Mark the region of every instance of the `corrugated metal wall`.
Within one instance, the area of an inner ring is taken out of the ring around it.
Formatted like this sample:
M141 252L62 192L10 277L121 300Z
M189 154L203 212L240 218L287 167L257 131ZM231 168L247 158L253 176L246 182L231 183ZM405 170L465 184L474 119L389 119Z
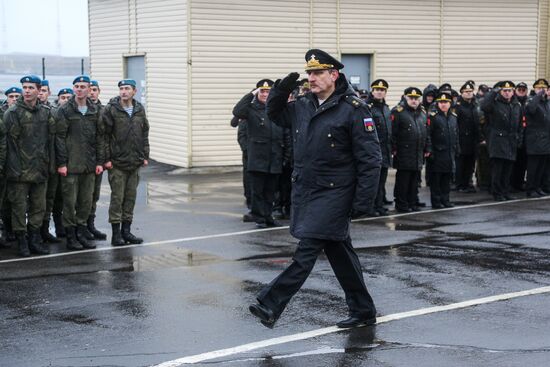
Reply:
M152 157L164 162L188 166L187 153L192 153L192 166L240 165L240 153L236 140L236 130L229 126L232 108L242 95L253 88L257 80L266 77L276 79L291 71L303 71L303 53L310 47L322 48L334 54L373 53L373 78L384 78L390 82L389 103L395 103L403 89L411 84L422 87L429 83L450 82L456 89L467 79L490 84L504 78L532 83L536 76L545 76L548 68L548 0L466 0L458 2L449 0L387 0L382 2L374 0L187 0L148 1L144 0L90 0L90 40L92 73L103 82L116 82L122 75L122 53L146 53L149 115L152 127ZM187 87L192 97L192 126L187 125ZM192 77L187 80L187 47L191 45ZM189 130L192 132L192 146L186 144ZM191 23L187 24L189 6ZM193 41L187 46L188 35Z

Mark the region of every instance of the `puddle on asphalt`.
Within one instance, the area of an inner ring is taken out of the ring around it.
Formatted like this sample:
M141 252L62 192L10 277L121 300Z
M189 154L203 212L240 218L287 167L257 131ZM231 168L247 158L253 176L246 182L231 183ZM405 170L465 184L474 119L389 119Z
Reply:
M130 266L122 268L118 271L130 271L137 272L152 271L162 269L188 267L192 267L212 264L224 261L224 259L220 257L211 254L199 252L184 248L179 248L175 251L151 255L132 256Z

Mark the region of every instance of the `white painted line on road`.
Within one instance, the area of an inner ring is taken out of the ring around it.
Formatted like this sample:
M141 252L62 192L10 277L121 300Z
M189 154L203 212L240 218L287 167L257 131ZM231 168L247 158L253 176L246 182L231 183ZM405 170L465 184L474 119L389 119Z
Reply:
M136 248L195 241L218 238L229 237L264 232L276 231L284 229L289 229L289 226L274 227L261 229L256 229L208 235L181 238L169 240L157 241L140 244L130 245L115 247L110 246L93 249L70 252L57 253L46 255L34 256L26 258L17 258L5 260L0 260L0 264L6 263L30 261L78 255L88 253L121 250L132 248ZM354 222L374 221L389 218L393 218L426 214L437 212L451 211L484 207L494 206L512 203L521 202L550 199L550 196L538 198L512 200L503 202L492 202L477 204L458 206L451 208L422 210L424 211L405 213L397 213L384 216L363 218L352 220Z
M213 351L181 358L155 365L152 367L176 367L185 364L192 364L214 359L247 352L263 348L286 343L308 339L320 336L347 330L333 326L315 330L254 342L230 348ZM377 324L386 323L392 321L446 311L459 309L511 299L539 294L550 293L550 286L549 286L522 291L508 293L476 299L440 306L426 308L405 312L387 315L377 318Z

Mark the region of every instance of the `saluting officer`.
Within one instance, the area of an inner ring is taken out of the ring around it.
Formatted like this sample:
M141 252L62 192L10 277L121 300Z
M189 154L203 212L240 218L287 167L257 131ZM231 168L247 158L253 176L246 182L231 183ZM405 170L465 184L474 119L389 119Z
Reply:
M255 91L246 94L235 106L233 110L233 115L247 121L248 157L248 163L247 170L250 178L251 188L251 214L255 221L257 226L261 228L277 226L279 225L273 218L272 214L278 177L282 173L284 141L284 132L282 128L272 123L266 113L266 102L274 81L265 78L257 82Z
M39 254L46 254L50 251L43 246L39 231L44 217L46 196L46 183L48 179L50 162L51 142L54 136L55 122L49 107L38 102L38 97L41 81L38 76L30 75L21 78L23 94L21 98L4 113L4 121L7 133L8 152L7 156L6 173L8 181L8 196L12 206L12 226L17 238L20 256L29 257L31 252ZM30 234L27 240L27 227Z
M511 187L516 191L523 191L525 188L525 184L527 165L527 156L523 132L523 128L525 117L525 106L529 98L528 93L528 85L524 82L520 82L515 87L515 95L522 107L522 139L519 143L517 150L516 159L513 166L511 178Z
M534 197L544 196L547 194L543 190L543 183L544 173L548 171L549 166L550 148L550 106L548 101L548 97L550 93L548 81L544 79L539 79L534 83L534 88L538 89L538 93L528 101L525 107L526 115L526 121L524 131L524 139L527 157L527 174L526 197Z
M95 244L88 242L95 238L87 229L87 222L92 205L95 176L102 173L104 160L103 141L103 133L99 125L99 110L95 104L88 96L90 85L90 78L84 74L74 79L73 84L75 95L59 109L57 116L56 139L56 157L57 171L61 177L63 196L63 221L66 229L67 249L78 250L96 248Z
M382 160L379 183L373 211L369 215L377 216L387 214L387 210L384 206L384 201L386 193L385 186L389 169L392 164L392 144L391 140L392 134L392 130L391 111L386 103L385 99L389 85L384 79L377 79L371 83L371 92L368 97L367 102L371 112L376 128L381 150Z
M514 83L510 81L503 81L498 83L496 88L487 93L481 104L481 109L485 112L487 120L487 139L489 155L491 162L491 192L496 201L502 201L515 199L510 194L510 178L521 135L521 129L522 109L520 104L514 94Z
M457 119L455 113L451 110L452 98L451 94L444 92L439 94L436 100L436 106L433 111L429 113L428 121L427 122L432 150L427 162L430 174L430 183L431 203L433 209L449 208L454 206L450 201L450 192L452 176L455 171L455 158L459 151Z
M479 105L474 96L474 85L467 81L460 89L461 94L455 106L455 111L457 118L459 137L460 152L457 159L456 180L456 185L459 192L464 193L475 193L476 191L472 183L472 179L475 167L477 146L480 141L480 114Z
M381 161L381 154L374 122L365 103L355 93L343 74L338 71L344 66L323 50L313 49L305 53L306 65L311 92L291 103L286 102L295 86L300 74L291 73L275 85L270 94L267 106L268 115L275 123L292 128L294 144L294 170L292 174L292 197L291 234L300 240L290 266L260 292L257 298L258 303L250 306L250 310L266 327L272 327L292 297L300 288L312 270L319 254L324 251L344 291L350 318L336 324L340 327L354 327L376 323L376 309L364 281L359 260L352 246L349 234L350 218L353 209L358 215L370 212L376 195Z
M140 167L148 166L150 149L149 140L149 123L143 105L134 98L136 91L136 81L131 79L125 79L118 82L119 96L112 98L105 107L100 120L105 133L104 146L105 162L104 166L108 171L108 178L111 189L111 199L109 209L109 221L112 227L111 245L120 246L127 244L142 244L143 239L135 236L131 231L138 185Z
M430 142L427 130L427 118L425 108L420 105L421 101L422 93L417 87L409 87L404 90L404 95L405 101L394 107L391 114L392 122L392 152L394 157L393 164L397 170L394 191L396 212L404 212L419 211L420 209L417 204L418 200L418 184L424 160L424 158L429 156L430 148Z

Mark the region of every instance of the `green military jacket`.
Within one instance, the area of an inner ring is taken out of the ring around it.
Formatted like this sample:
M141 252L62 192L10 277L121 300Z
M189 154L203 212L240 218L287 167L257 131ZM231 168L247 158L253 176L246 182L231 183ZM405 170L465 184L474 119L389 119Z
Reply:
M84 115L79 111L74 95L69 101L58 109L57 116L57 121L55 142L56 162L57 167L67 167L68 173L72 174L89 173L94 173L97 165L103 165L104 161L103 140L104 136L102 128L99 125L99 108L89 99L87 99L87 111Z
M6 131L5 126L3 122L3 115L4 114L0 113L0 177L4 177L5 169L5 165L7 153Z
M4 114L4 120L7 136L7 148L6 175L9 181L35 183L45 182L48 178L49 172L49 165L51 157L52 143L55 132L55 121L51 114L50 108L38 103L32 108L25 104L21 96L15 104L10 107Z
M131 116L124 110L120 102L120 97L116 97L111 99L105 107L101 117L101 121L105 134L104 146L105 156L105 162L111 161L114 167L123 170L133 170L143 165L143 160L148 160L150 151L148 135L149 133L149 125L143 105L134 99L133 102L133 112Z

